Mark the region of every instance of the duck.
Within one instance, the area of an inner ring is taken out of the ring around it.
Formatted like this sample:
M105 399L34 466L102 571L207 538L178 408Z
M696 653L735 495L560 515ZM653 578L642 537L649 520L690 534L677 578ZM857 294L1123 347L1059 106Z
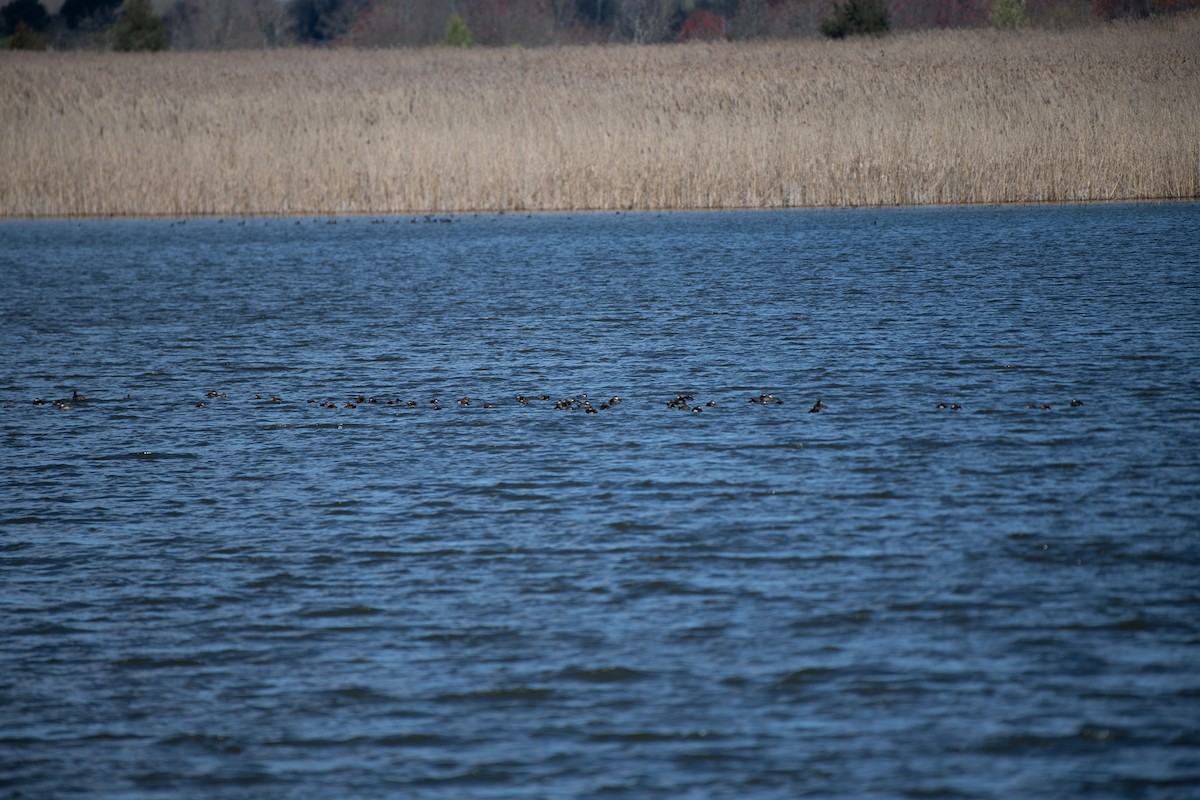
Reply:
M87 401L87 397L81 394L76 390L72 390L72 401L78 403Z
M814 405L809 409L809 413L817 413L829 407L819 399L814 403Z
M756 398L750 398L749 402L766 405L773 404L783 404L782 399L778 398L771 394L763 393Z
M1070 407L1082 407L1084 404L1082 400L1076 399L1072 399L1070 403Z

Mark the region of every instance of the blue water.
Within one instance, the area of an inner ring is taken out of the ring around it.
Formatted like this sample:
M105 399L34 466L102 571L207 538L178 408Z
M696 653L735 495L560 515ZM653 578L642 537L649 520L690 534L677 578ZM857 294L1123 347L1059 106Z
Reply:
M0 795L19 798L1102 798L1200 798L1200 204L363 219L0 221Z

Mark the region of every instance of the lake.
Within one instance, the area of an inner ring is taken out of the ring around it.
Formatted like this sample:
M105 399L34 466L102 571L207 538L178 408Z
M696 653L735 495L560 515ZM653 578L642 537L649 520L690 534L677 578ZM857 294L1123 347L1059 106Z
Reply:
M371 218L1 221L0 430L0 792L11 798L901 798L1175 798L1200 796L1200 203L912 209Z

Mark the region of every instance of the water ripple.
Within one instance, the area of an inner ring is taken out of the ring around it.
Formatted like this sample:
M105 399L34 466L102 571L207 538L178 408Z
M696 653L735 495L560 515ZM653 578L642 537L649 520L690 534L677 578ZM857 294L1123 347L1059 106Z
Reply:
M686 798L1187 796L1200 762L1196 534L1200 511L1200 265L1193 242L1198 205L465 217L448 226L297 225L295 221L0 221L7 370L0 378L0 566L7 604L0 623L3 788L21 796Z

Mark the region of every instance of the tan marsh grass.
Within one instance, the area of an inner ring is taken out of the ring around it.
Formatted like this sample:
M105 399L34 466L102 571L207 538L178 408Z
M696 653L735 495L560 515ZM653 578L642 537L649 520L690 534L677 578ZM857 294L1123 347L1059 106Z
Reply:
M0 156L0 216L380 213L451 211L772 207L1185 198L1200 197L1200 14L1064 32L941 31L861 40L592 47L528 50L286 50L210 53L123 54L3 52L0 56Z

